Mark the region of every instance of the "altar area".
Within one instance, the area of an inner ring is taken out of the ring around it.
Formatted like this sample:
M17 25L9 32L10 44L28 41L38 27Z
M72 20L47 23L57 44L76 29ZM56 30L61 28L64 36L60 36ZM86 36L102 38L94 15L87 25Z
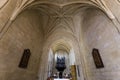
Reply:
M69 79L64 79L66 78L59 79L61 78L57 78L52 80L71 80Z

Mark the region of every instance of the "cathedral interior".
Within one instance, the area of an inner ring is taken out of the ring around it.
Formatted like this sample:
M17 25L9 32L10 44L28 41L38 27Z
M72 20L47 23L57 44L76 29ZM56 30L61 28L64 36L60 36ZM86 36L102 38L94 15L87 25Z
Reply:
M120 0L0 0L0 80L120 80L120 22Z

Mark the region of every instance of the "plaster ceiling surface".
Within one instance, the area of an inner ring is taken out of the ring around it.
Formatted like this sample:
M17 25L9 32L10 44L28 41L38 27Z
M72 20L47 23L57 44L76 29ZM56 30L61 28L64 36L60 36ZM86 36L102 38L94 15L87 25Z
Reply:
M115 18L111 11L106 4L106 0L17 0L17 4L15 1L16 6L13 12L13 14L11 14L10 21L14 21L14 20L19 14L25 10L30 9L30 10L35 9L33 10L38 10L40 14L43 19L43 23L42 21L44 33L47 34L47 33L52 31L52 30L54 31L56 27L61 26L67 26L63 28L69 29L68 33L69 32L73 32L72 33L74 32L74 27L73 29L74 24L73 20L74 16L80 13L81 13L85 12L80 10L93 7L98 9L104 12L110 19L114 19ZM2 6L10 0L2 0L1 2L0 0L1 6ZM9 21L8 25L10 23ZM46 24L47 21L47 26Z
M10 18L11 21L13 21L19 14L25 10L37 10L41 16L40 16L42 20L40 20L44 31L43 31L46 36L52 33L57 30L59 29L57 28L61 28L67 32L71 34L73 34L75 32L74 17L77 15L79 15L78 18L80 15L85 16L83 15L85 11L83 10L86 10L88 8L96 8L102 11L107 15L110 17L108 18L114 18L114 17L108 7L106 6L105 1L106 0L18 0L16 4L16 7L11 17ZM7 0L3 0L5 1Z
M22 9L27 10L37 10L39 12L41 20L40 21L41 25L43 29L44 35L45 33L45 39L49 39L48 42L51 43L52 38L57 38L57 36L64 36L68 37L65 35L69 35L78 36L75 33L79 34L78 33L80 32L77 32L75 24L75 23L80 21L74 20L75 16L78 16L82 21L82 17L83 19L85 15L84 15L87 9L88 10L90 8L94 8L102 11L110 18L114 18L114 17L107 6L106 5L104 0L20 0L22 1L17 4L21 6L20 9L18 5L18 7L22 12ZM69 52L69 48L70 49L68 46L66 47L67 44L63 42L65 41L62 39L62 41L58 41L55 43L54 41L53 51L56 51L61 49L65 50ZM74 38L72 37L68 38L70 39ZM78 27L77 29L79 29ZM51 38L48 38L49 37Z
M57 41L57 42L53 44L52 49L54 53L59 50L63 50L67 52L68 54L70 50L71 49L69 44L67 42L63 41L59 41L61 40Z
M24 9L25 11L25 9L32 10L30 9L38 10L42 18L42 20L41 21L44 32L44 34L50 34L50 33L55 31L57 29L61 27L66 30L68 31L66 32L74 33L75 30L73 26L74 26L74 20L73 22L74 16L75 16L79 14L84 14L85 11L84 10L88 8L95 8L99 9L105 13L111 18L113 18L112 12L111 14L110 12L106 5L104 0L19 0L18 3L19 6L17 6L20 10Z
M75 33L77 32L76 29L75 23L78 22L78 21L74 19L76 15L77 16L81 18L81 19L84 18L85 15L84 14L86 10L90 8L94 8L102 11L111 19L115 18L114 17L113 15L107 6L105 2L105 0L18 0L18 3L17 1L16 7L10 19L10 20L14 20L20 13L25 11L26 10L31 10L35 11L35 10L39 13L40 19L40 23L43 29L44 35L45 33L45 38L51 37L52 38L57 36L61 34L64 36L69 34L70 35L76 36ZM62 41L60 44L61 48L63 48L62 43L61 45ZM54 35L54 36L51 35L55 34Z
M40 1L36 2L36 1L31 4L30 5L26 7L26 9L31 10L31 9L38 10L42 18L41 22L44 32L45 35L47 36L51 34L55 31L63 30L65 31L66 29L66 32L73 34L75 32L74 21L74 16L75 16L80 13L81 14L83 14L85 9L89 7L94 7L90 5L86 5L85 3L73 3L67 4L67 2L68 0L64 1L57 1L51 2L53 1L46 2L42 2Z

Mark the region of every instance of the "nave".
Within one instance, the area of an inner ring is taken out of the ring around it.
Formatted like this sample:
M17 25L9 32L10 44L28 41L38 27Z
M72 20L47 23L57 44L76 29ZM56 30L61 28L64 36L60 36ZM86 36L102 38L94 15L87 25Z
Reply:
M0 80L48 80L52 79L55 80L59 79L59 80L63 79L70 80L120 80L120 40L120 0L0 0Z

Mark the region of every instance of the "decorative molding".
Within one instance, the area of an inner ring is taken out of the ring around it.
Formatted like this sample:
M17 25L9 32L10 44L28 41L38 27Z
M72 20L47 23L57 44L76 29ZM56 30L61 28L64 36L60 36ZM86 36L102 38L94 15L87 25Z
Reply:
M0 0L0 9L1 9L7 4L9 0Z
M18 15L18 14L22 12L26 6L27 5L33 2L35 0L19 0L17 3L17 4L14 11L13 12L12 17L11 15L10 20L14 20Z
M107 14L107 16L111 19L115 19L115 17L111 11L106 4L104 0L91 0L89 1L93 2L97 4L97 7L98 5L100 9Z
M119 5L120 5L120 0L115 0Z
M116 0L119 2L120 4L120 0Z
M21 13L23 9L24 11L25 6L33 2L35 0L19 0L17 3L16 7L15 8L15 9L10 17L3 27L0 31L0 38L1 40L3 36L7 31L11 24L16 18L19 14L20 13ZM1 2L4 1L4 3L0 8L0 9L4 7L7 3L9 0L6 0L6 2L3 0L1 0Z

